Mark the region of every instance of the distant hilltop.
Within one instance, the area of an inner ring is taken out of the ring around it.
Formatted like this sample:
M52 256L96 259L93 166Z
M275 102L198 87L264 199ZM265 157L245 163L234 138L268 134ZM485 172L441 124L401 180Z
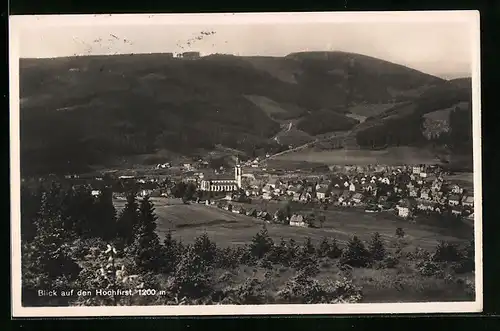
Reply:
M359 54L343 52L302 52L280 57L215 54L203 56L196 51L177 54L169 53L71 57L48 59L20 59L21 145L22 172L72 172L87 166L114 164L141 155L154 155L162 151L179 155L188 155L215 150L217 145L236 150L250 157L263 156L343 132L346 137L332 143L332 148L353 147L365 149L384 148L388 146L423 146L427 140L422 134L423 115L435 111L441 111L429 117L435 121L445 121L451 135L441 137L435 143L463 150L461 142L471 143L470 111L455 110L459 104L470 101L471 78L449 81L397 64ZM437 134L444 130L433 121L426 131Z

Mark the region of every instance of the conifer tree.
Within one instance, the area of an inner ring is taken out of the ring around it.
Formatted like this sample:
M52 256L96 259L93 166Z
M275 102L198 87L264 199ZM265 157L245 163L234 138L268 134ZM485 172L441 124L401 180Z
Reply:
M293 238L291 238L288 243L286 252L285 257L286 255L286 261L289 261L287 262L292 263L292 261L296 259L300 252L299 251L299 247L296 242Z
M163 249L164 263L162 263L164 272L168 273L174 270L177 263L180 257L179 247L177 242L173 239L171 229L167 233L163 242Z
M40 199L38 195L27 187L23 185L21 188L21 237L23 241L30 242L32 241L36 234L36 230L35 219L37 214L40 209Z
M65 190L63 196L61 200L60 209L61 216L63 220L65 229L73 233L75 237L77 236L76 231L77 233L77 227L76 229L78 218L77 220L74 206L75 202L75 194L73 188L68 188L70 189Z
M384 246L384 244L379 233L375 232L372 237L369 245L369 249L372 259L376 261L380 261L384 259L386 255L386 250Z
M118 219L117 230L118 236L124 245L128 246L133 243L134 237L134 231L136 230L139 223L139 215L137 199L134 191L127 194L127 201Z
M256 257L261 258L272 249L273 245L273 242L271 238L270 238L266 227L264 226L262 230L257 233L252 239L252 241L250 244L250 251L252 255Z
M134 231L135 238L133 244L132 251L136 265L142 270L147 271L158 271L162 269L162 263L164 262L163 251L158 235L156 232L156 221L157 217L154 213L154 209L153 205L147 196L140 202L138 223Z
M194 251L209 265L213 263L215 259L217 251L217 247L215 243L211 241L206 232L204 232L201 236L197 237L194 244Z
M317 253L319 257L325 257L327 256L329 251L330 251L330 243L329 243L327 238L325 236L318 247Z
M185 297L191 299L203 297L210 290L211 282L210 268L204 260L195 252L194 247L190 245L185 250L178 264L176 265L172 280L169 284L169 289L176 299L180 300Z
M405 236L405 232L404 232L403 228L399 227L396 229L396 233L395 233L397 238L403 238Z
M71 282L76 279L81 269L71 256L70 248L68 243L70 239L70 235L63 227L63 221L60 215L54 215L50 209L48 200L45 196L42 201L42 206L36 222L37 229L37 233L32 242L23 248L23 290L34 290L42 288L59 290L68 288Z
M311 241L311 237L307 237L304 243L302 248L304 256L305 255L313 256L316 251L315 247L314 246Z
M330 244L330 249L327 254L328 257L334 259L338 258L342 255L342 251L339 247L336 239L334 238Z
M108 188L104 188L99 196L98 196L94 206L95 216L99 223L100 227L99 235L103 240L108 241L112 241L116 237L117 231L117 227L116 210L113 204L112 197L112 191Z
M357 236L353 236L349 242L346 248L344 249L340 258L340 264L344 264L353 267L365 267L368 265L370 257L370 253L365 247L363 243Z
M71 202L68 216L73 222L73 227L78 235L83 238L89 238L96 237L100 228L100 224L94 217L94 199L88 186L81 186L79 187L75 187L74 191L71 197Z

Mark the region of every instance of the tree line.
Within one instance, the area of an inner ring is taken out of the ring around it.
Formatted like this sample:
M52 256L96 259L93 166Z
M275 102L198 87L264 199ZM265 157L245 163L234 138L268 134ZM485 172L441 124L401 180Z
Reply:
M317 246L307 237L302 244L293 239L274 242L265 226L254 236L249 244L238 246L219 246L205 233L197 237L193 243L184 243L174 237L170 230L162 241L156 231L156 216L153 204L148 197L138 200L133 192L129 193L124 207L118 214L107 191L94 198L85 186L63 190L55 183L50 188L31 191L23 188L22 207L22 288L23 304L31 306L172 304L186 303L190 304L310 303L358 302L362 300L362 289L355 285L349 275L349 270L353 268L394 268L405 254L420 261L418 267L422 275L436 275L443 267L443 263L452 263L457 272L470 272L474 265L473 242L463 248L447 243L441 243L434 252L403 253L405 233L402 228L397 229L395 234L400 244L399 249L392 253L386 241L376 232L367 244L354 235L343 247L336 239L324 238ZM222 280L215 277L214 269L235 270L242 265L265 268L272 278L271 269L281 266L295 269L295 274L272 299L266 293L263 281L251 278L241 284L222 288L216 285ZM36 295L39 289L65 290L69 288L82 289L164 289L165 293L162 297L113 295L106 297L93 296L83 297L49 297ZM319 272L319 262L326 259L337 263L345 273L340 280L320 282L314 278Z

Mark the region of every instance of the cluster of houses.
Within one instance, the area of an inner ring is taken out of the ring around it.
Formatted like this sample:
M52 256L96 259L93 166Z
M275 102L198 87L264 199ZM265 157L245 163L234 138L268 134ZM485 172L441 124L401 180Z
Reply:
M269 176L264 175L256 179L254 175L243 176L243 182L237 193L252 199L275 200L285 201L289 200L306 203L315 202L345 207L362 207L368 212L375 212L383 210L394 210L400 217L407 218L420 214L450 214L454 216L472 219L474 211L474 198L472 194L459 185L448 182L444 179L444 172L438 166L420 165L412 166L349 166L333 167L328 175L316 176ZM171 195L171 187L167 187L160 178L142 178L131 176L119 176L118 181L123 182L132 181L140 187L139 196L162 196L167 197ZM245 214L259 214L259 218L269 218L273 219L274 215L267 216L264 211L244 211ZM294 219L290 219L290 224L302 224L297 215ZM183 169L192 171L194 167L190 164L184 164ZM66 177L72 181L85 180L76 176ZM100 183L104 179L100 177L96 177L93 182ZM100 191L96 188L92 193L97 196ZM182 177L178 180L189 181L189 178ZM236 192L228 192L228 196L234 195ZM244 212L241 210L232 210L232 212ZM162 164L157 166L171 166Z
M245 209L244 207L240 206L233 205L229 202L220 202L206 200L205 201L201 201L198 203L203 203L208 206L212 206L221 209L237 214L244 215L258 219L263 221L267 223L273 223L289 225L291 226L308 227L314 226L312 221L305 216L297 213L294 214L289 217L282 214L280 216L280 211L276 211L275 213L271 213L265 210L260 210L257 208L251 208Z
M338 173L332 176L311 181L297 179L293 180L284 180L280 178L271 178L261 185L250 185L244 189L247 196L258 197L265 200L291 200L305 203L312 201L332 204L345 207L365 207L366 211L374 211L394 209L400 217L407 218L419 213L450 213L455 216L468 216L474 213L474 196L456 184L449 183L443 179L444 175L441 169L428 166L418 166L410 166L392 167L383 171L364 173L356 169L347 173Z

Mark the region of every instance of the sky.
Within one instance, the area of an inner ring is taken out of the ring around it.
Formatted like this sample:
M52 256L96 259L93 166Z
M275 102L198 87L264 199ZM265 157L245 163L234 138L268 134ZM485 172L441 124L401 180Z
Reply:
M216 53L242 55L283 56L293 52L308 51L342 51L358 53L405 65L421 71L448 79L470 76L475 33L471 20L459 19L450 15L433 18L424 12L417 20L415 14L408 19L393 15L380 19L362 18L358 15L353 19L334 19L321 16L315 19L301 19L271 16L257 20L247 17L210 16L204 15L202 19L190 17L182 19L170 16L161 18L142 17L140 21L137 15L128 20L92 19L88 17L77 19L55 20L33 19L18 29L19 56L23 58L45 58L84 55L126 54L199 51L202 55Z

